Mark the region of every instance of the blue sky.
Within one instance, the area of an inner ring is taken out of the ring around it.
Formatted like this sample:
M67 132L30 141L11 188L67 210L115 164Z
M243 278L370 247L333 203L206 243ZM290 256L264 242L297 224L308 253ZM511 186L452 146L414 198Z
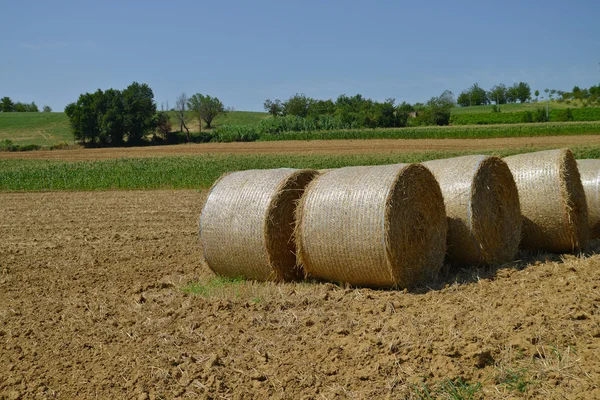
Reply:
M548 88L570 90L575 84L584 87L600 83L600 0L546 1L376 1L209 1L35 1L21 2L0 0L0 96L10 96L13 100L48 105L58 112L82 93L111 88L122 89L134 81L146 83L152 88L158 105L168 102L172 105L180 92L211 94L238 110L262 111L264 99L285 99L298 92L317 98L335 98L340 94L360 94L378 100L394 97L397 101L424 101L448 89L456 94L477 81L486 90L498 83L529 82L533 90Z

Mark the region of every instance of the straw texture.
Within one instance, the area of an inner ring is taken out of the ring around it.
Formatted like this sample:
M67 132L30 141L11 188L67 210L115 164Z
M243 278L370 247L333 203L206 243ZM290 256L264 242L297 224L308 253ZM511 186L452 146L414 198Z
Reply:
M329 171L313 180L307 188L298 207L296 239L298 250L298 259L308 274L321 279L348 283L359 286L382 287L410 287L433 277L438 273L443 262L446 246L447 223L440 188L432 174L425 167L415 164L402 164L368 167L348 167Z
M576 162L571 151L567 149L560 149L511 156L504 159L513 174L517 185L523 218L523 235L521 246L528 249L544 250L552 252L573 252L583 250L587 247L589 237L588 222L588 213L584 192Z
M210 268L218 274L229 277L242 277L258 280L292 280L303 276L303 272L297 269L293 236L295 211L296 205L306 186L315 175L317 171L285 169L251 170L230 173L221 177L212 187L203 209L200 219L200 237L205 259Z
M440 185L444 199L448 221L448 259L452 264L487 265L501 264L512 261L518 251L521 235L522 218L520 210L518 192L513 176L505 162L498 157L478 155L431 161L423 163L434 175Z
M586 160L577 160L578 167L581 177L582 184L585 192L587 204L589 221L590 237L595 238L600 238L600 160L596 159L588 159Z

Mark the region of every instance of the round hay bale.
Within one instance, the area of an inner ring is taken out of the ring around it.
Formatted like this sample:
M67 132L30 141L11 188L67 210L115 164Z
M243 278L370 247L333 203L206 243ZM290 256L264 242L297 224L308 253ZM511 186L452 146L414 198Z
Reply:
M511 156L504 159L513 174L517 185L523 218L523 233L521 247L528 249L543 250L553 252L573 252L582 250L586 248L589 240L588 223L588 214L584 191L575 159L571 151L567 149L559 149Z
M248 279L281 281L297 279L303 277L303 272L297 269L295 253L295 243L293 239L295 210L298 201L307 185L317 173L312 170L285 169L251 170L235 172L224 175L213 185L208 196L200 218L200 238L206 262L215 273L229 277L243 277Z
M364 167L348 167L329 171L319 176L309 184L297 208L297 226L296 237L298 260L309 275L321 279L372 287L411 287L424 280L433 278L439 272L445 255L447 226L442 195L439 186L431 173L423 166L416 164L401 164Z
M480 264L495 265L512 261L518 252L521 235L522 218L520 210L518 191L512 174L504 161L496 156L474 155L447 159L431 161L423 163L434 175L440 185L444 199L448 221L448 260L454 264L463 264L476 265Z
M595 238L600 238L600 160L596 159L588 159L586 160L577 160L578 169L580 173L582 183L585 193L588 211L589 223L590 237Z

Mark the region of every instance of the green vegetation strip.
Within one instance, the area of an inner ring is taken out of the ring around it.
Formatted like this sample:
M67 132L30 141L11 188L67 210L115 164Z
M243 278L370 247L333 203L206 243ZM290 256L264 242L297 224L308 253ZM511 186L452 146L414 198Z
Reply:
M502 156L539 150L531 148L516 150L456 152L427 152L392 154L324 155L214 155L179 157L122 159L78 162L69 162L34 160L0 160L0 191L78 191L101 190L157 189L200 189L210 187L220 175L228 171L285 167L322 169L356 165L376 165L396 163L418 162L470 154L496 154ZM600 147L582 147L573 149L577 158L600 158Z
M285 132L278 134L259 134L258 141L291 140L372 139L432 139L455 138L489 138L512 137L559 136L565 136L595 134L600 134L600 122L560 122L556 123L530 123L495 125L430 126L419 127L342 130L291 132Z

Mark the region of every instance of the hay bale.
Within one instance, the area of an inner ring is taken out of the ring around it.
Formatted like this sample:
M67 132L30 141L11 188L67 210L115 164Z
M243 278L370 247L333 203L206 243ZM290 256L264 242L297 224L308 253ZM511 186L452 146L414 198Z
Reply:
M518 251L521 235L522 218L520 210L518 192L513 176L505 162L498 157L478 155L431 161L423 163L434 175L440 185L444 199L448 221L448 259L452 264L486 265L502 264L513 260Z
M240 171L224 175L213 185L208 196L200 218L200 238L206 262L215 273L229 277L244 277L248 279L281 281L297 279L304 274L296 268L295 243L293 239L295 207L306 186L317 173L312 170L298 170L285 168L281 169Z
M592 238L600 238L600 160L596 159L589 159L585 160L577 160L578 169L580 173L582 183L585 193L588 212L590 236Z
M523 235L521 244L523 248L549 251L554 252L573 252L585 249L588 243L588 213L584 192L576 162L571 151L567 149L559 149L511 156L504 159L513 174L517 185L523 218Z
M329 171L319 176L309 184L298 206L297 213L296 241L298 250L298 260L308 274L316 278L348 283L359 286L380 287L411 287L424 280L433 278L439 271L445 254L447 225L441 191L432 174L423 166L416 164L401 164L369 167L348 167Z

